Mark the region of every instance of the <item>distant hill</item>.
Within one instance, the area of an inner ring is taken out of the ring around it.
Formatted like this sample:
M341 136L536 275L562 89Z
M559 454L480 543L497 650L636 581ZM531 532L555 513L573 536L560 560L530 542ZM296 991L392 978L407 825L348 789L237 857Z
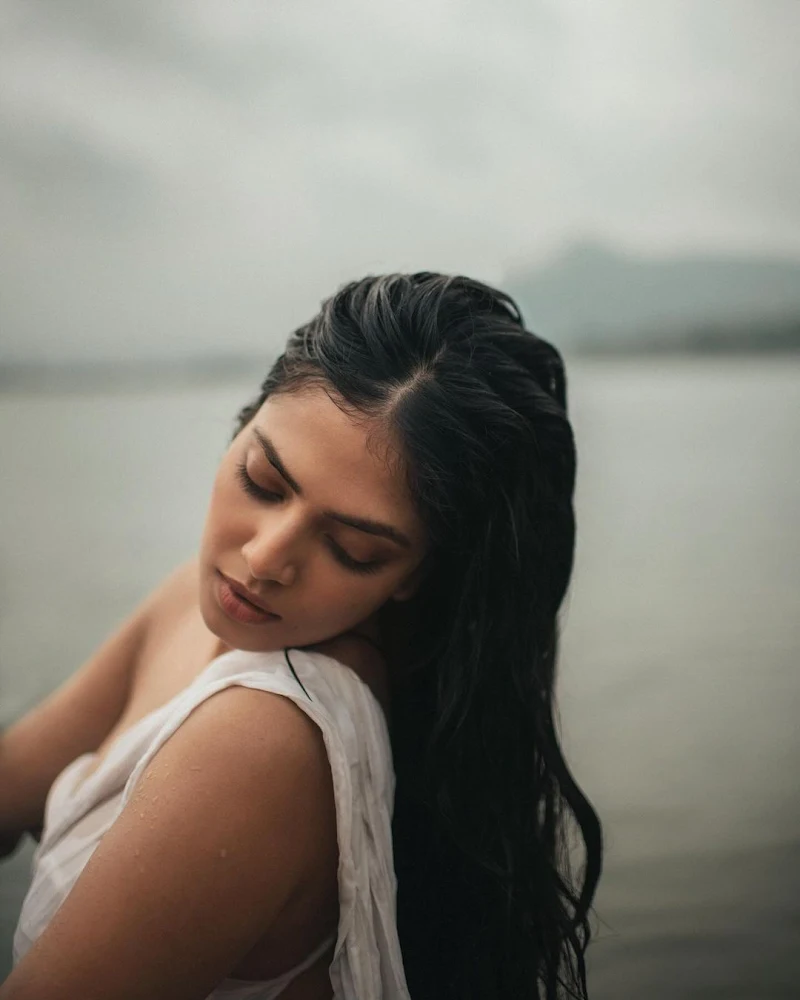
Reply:
M774 258L689 256L654 258L626 255L596 243L576 244L552 262L536 269L513 271L502 284L517 299L529 328L568 350L591 351L616 350L653 350L800 347L800 260Z
M0 363L0 392L26 391L86 391L91 390L144 392L182 385L191 386L250 381L255 393L275 359L275 351L268 354L214 354L210 352L204 355L170 356L159 358L130 358L113 361L104 360L94 361L76 360L51 364L39 361Z

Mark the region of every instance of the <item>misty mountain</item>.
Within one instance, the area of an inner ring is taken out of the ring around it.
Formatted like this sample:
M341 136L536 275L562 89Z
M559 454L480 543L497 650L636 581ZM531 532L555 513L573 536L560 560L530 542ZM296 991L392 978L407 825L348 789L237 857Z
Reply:
M502 284L520 304L528 328L568 349L616 347L687 347L749 341L749 346L758 346L759 337L771 346L775 341L800 343L800 260L754 257L677 256L656 258L627 255L599 244L588 243L572 246L562 255L537 269L513 271Z

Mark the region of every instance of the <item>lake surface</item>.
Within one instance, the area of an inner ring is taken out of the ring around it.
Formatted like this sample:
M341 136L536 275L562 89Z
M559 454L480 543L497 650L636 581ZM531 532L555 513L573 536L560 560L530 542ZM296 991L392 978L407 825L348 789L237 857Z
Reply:
M562 613L563 640L559 691L564 744L573 770L605 822L606 855L588 963L591 1000L707 998L774 1000L798 996L800 907L800 613L800 357L572 361L570 407L579 447L577 556L573 583ZM0 725L8 725L74 671L144 595L197 547L212 478L233 427L233 415L254 393L262 373L246 383L107 393L0 394ZM10 939L28 879L32 841L0 868L0 979L9 967Z

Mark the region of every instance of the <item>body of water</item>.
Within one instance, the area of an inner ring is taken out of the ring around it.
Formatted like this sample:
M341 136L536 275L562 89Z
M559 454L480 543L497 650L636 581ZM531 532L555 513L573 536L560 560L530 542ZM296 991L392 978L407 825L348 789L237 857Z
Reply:
M606 853L589 962L591 1000L707 998L774 1000L798 996L800 904L800 677L800 528L800 360L798 356L584 361L570 365L570 406L579 447L577 556L573 583L562 613L563 639L559 693L564 744L574 771L605 822ZM147 391L0 393L0 725L8 725L73 672L144 595L197 548L215 468L227 445L235 413L256 391L261 371L251 381ZM0 866L0 980L9 967L10 940L28 880L31 842Z

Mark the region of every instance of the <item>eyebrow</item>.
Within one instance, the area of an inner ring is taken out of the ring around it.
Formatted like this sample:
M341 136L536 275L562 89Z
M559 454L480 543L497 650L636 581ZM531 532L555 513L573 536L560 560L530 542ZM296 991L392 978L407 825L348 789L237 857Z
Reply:
M395 527L372 519L353 516L344 514L331 509L323 509L322 514L326 517L367 533L378 536L384 537L407 549L413 548L409 538ZM253 434L268 461L277 471L297 496L303 496L303 491L299 484L286 468L275 447L271 440L257 428L253 428Z

